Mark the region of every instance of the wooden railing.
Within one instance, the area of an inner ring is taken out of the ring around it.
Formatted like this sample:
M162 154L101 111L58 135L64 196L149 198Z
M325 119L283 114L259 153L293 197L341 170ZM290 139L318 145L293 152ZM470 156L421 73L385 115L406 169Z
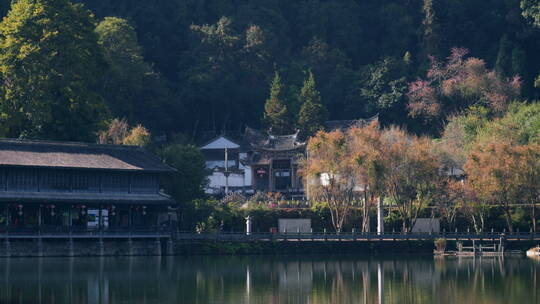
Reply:
M438 238L443 238L448 240L463 241L471 240L488 241L498 241L502 239L512 241L540 241L540 233L521 232L507 233L482 233L478 234L474 233L388 233L381 234L373 233L342 233L338 234L334 233L315 232L311 233L253 233L249 234L243 233L202 233L180 232L174 234L174 238L181 241L198 241L202 240L223 241L323 241L403 241L426 240L434 240Z
M0 232L0 239L17 239L48 238L52 239L71 238L117 239L126 238L172 238L181 241L218 241L235 242L258 241L378 241L390 242L395 241L435 240L442 237L447 240L462 241L472 240L479 241L498 241L502 240L509 241L540 241L540 233L522 232L505 233L501 232L475 233L461 232L443 233L385 233L381 234L373 233L327 233L323 232L301 233L254 233L248 234L240 232L200 233L171 231L166 229L134 229L129 230L125 229L91 230L82 229L69 231L33 230L12 230Z
M169 238L175 233L168 230L158 229L111 229L105 230L73 229L69 231L65 230L50 230L20 229L0 232L0 240L12 239L138 239L161 238Z

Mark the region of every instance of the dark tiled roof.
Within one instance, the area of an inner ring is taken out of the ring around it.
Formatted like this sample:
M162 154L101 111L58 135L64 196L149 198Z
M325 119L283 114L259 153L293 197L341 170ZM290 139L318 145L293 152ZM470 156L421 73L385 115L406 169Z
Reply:
M250 158L247 159L242 161L245 165L256 166L265 165L269 165L271 164L274 157L269 153L261 152L263 153L253 153ZM302 153L298 153L297 155L290 155L289 158L293 163L293 164L297 165L300 161Z
M165 172L175 171L174 169L166 165L156 156L139 147L131 146L107 145L67 142L37 141L5 139L0 139L0 166L50 167L61 168L69 168L92 169L140 171Z
M95 203L136 204L171 204L175 202L168 196L162 193L150 194L131 194L123 193L119 194L111 193L76 193L32 192L4 192L0 191L0 202L7 202L44 203L50 202L55 203L68 203L72 202L81 203Z
M378 114L370 118L365 119L349 120L340 120L326 121L325 123L325 127L327 131L341 130L343 131L348 129L354 126L358 127L362 127L367 125L374 121L378 121Z
M256 149L266 150L273 151L281 151L294 150L305 146L305 143L298 141L298 133L290 135L267 135L258 130L247 127L246 128L244 136L244 140L252 147Z
M267 135L263 134L261 131L247 127L246 127L244 135L244 139L246 142L252 146L257 147L267 146L269 143L268 139L269 139Z
M226 130L221 132L211 131L207 131L199 132L195 138L194 141L196 145L202 147L216 139L222 136L235 143L241 144L243 137L243 133L239 131Z

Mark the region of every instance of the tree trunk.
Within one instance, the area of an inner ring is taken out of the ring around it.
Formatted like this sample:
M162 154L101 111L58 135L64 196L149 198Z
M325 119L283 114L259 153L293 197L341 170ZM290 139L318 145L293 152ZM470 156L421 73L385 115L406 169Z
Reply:
M505 215L507 224L509 231L509 233L513 233L512 221L509 208L507 206L505 209Z
M474 229L476 233L479 233L480 232L479 229L476 219L477 218L473 215L471 215L471 217L473 224Z
M481 223L480 230L480 231L484 231L485 226L484 215L485 214L481 213L480 218Z
M408 221L407 219L403 219L402 230L404 233L408 233L409 232L409 228Z
M535 207L535 203L533 203L532 206L532 227L534 234L536 231L536 222Z
M369 211L371 204L372 200L365 190L363 196L363 200L364 202L362 210L363 214L362 215L362 226L361 230L364 234L365 233L370 231L370 224Z

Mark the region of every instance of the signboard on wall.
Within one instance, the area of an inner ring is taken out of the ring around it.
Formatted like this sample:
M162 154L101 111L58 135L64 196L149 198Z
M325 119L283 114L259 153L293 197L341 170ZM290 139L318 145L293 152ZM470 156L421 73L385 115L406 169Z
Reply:
M262 177L263 176L267 174L267 172L264 168L260 168L256 170L256 174Z

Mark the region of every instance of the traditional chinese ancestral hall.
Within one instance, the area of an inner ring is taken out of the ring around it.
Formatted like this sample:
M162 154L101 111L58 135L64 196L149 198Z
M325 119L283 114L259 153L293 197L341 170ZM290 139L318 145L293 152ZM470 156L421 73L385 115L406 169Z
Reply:
M297 173L299 162L303 155L305 148L305 143L298 140L298 133L287 135L278 136L274 135L267 135L257 130L246 128L245 132L244 139L250 148L244 161L245 164L250 167L252 179L252 187L255 191L259 191L300 193L303 189L300 178Z
M222 195L229 192L239 192L250 194L257 192L278 192L288 197L304 197L304 186L298 172L300 160L305 156L306 140L300 140L297 133L286 135L277 135L247 127L239 134L232 132L216 136L201 146L201 150L206 160L206 167L210 170L209 183L206 188L206 193L213 195ZM367 119L328 121L324 124L327 131L340 130L346 130L352 127L363 127L378 119L377 115Z
M303 154L305 143L298 140L298 134L284 135L279 136L266 133L247 127L242 135L231 137L223 135L217 137L200 147L206 159L206 166L212 173L209 177L209 184L206 189L207 194L222 194L226 192L241 192L252 194L258 191L265 192L279 192L289 195L302 194L301 178L297 174L298 163Z
M33 230L62 232L84 230L119 230L154 229L167 223L167 209L175 203L170 197L159 191L159 175L174 171L157 157L138 147L62 142L35 141L0 139L0 230L18 231Z

